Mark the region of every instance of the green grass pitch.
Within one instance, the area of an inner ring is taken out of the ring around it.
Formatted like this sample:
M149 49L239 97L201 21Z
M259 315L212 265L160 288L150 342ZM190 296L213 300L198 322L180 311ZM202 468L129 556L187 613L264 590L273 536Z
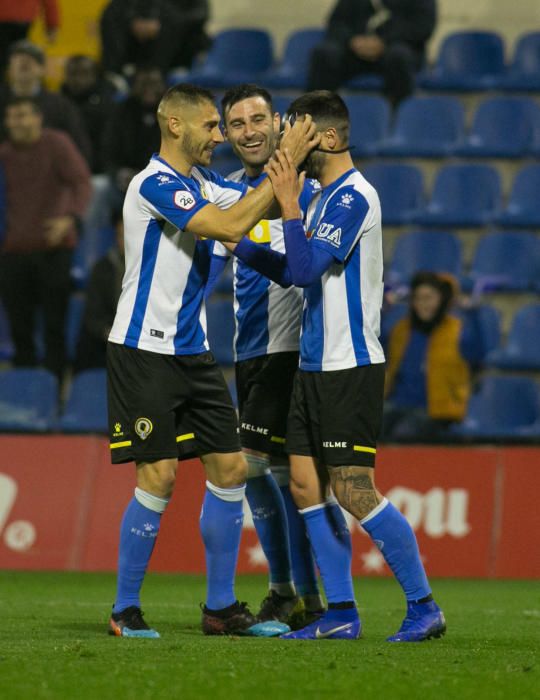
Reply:
M443 639L417 644L388 644L384 638L398 629L404 610L401 593L393 579L356 580L356 592L364 628L363 640L355 641L284 642L280 640L204 637L201 633L199 603L204 597L204 577L149 574L142 594L147 620L163 634L160 640L133 640L110 637L104 631L114 592L113 574L0 572L0 699L5 700L29 699L104 700L111 698L142 700L268 698L272 700L306 698L381 700L391 699L424 700L540 699L540 668L538 654L540 635L540 583L524 581L433 580L435 595L445 611L449 630ZM265 592L265 577L239 577L236 592L255 608Z

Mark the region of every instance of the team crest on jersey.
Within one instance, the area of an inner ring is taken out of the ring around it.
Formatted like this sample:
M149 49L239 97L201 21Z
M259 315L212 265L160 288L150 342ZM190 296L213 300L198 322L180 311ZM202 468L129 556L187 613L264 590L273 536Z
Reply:
M341 244L341 235L342 233L341 228L336 228L331 224L326 223L322 223L317 230L315 236L316 238L324 240L334 246L338 248Z
M179 190L174 193L174 202L176 206L184 210L190 210L195 206L196 202L195 198L189 191L185 190Z
M141 440L146 440L151 433L153 429L153 424L148 418L142 417L136 420L135 425L135 433L139 436Z

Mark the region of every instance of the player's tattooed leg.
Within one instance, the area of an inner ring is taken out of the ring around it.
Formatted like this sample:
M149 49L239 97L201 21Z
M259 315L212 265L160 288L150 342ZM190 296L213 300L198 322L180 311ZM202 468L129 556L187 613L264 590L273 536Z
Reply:
M366 467L346 466L342 467L334 467L330 469L331 484L338 503L360 521L364 518L379 504L381 499L375 487L371 473L366 471Z

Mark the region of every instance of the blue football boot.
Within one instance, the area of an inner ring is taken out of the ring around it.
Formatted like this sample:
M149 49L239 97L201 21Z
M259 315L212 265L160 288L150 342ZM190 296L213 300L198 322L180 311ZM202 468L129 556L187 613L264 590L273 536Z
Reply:
M362 629L360 620L357 614L350 620L338 619L333 615L333 611L329 610L318 619L300 630L290 632L281 636L281 639L308 640L331 639L343 639L354 640L360 638Z
M407 614L398 632L386 639L390 642L420 642L432 638L438 638L444 635L446 631L446 622L443 612L435 602L432 600L425 603L418 603L408 602L407 607Z
M160 636L157 631L149 627L143 618L143 613L139 607L135 606L130 606L118 613L112 613L109 622L109 629L108 631L110 635L135 638L159 638Z

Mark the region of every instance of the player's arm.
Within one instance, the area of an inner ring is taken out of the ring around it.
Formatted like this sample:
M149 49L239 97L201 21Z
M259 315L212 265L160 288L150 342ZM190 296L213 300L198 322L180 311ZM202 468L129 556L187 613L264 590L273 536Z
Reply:
M268 210L274 198L274 194L271 181L266 177L257 187L249 191L247 195L231 207L225 210L211 204L198 210L190 219L184 228L194 234L221 241L239 242L244 235L263 217ZM313 148L319 143L320 137L310 116L306 115L304 121L297 120L293 126L289 128L283 138L284 143L290 153L291 162L295 165L299 165Z
M319 279L335 260L330 252L312 246L306 236L299 201L300 194L303 188L304 180L303 174L299 178L289 153L277 151L275 156L267 165L266 170L273 185L276 198L280 205L281 209L288 267L293 284L300 287L305 287L309 286Z

